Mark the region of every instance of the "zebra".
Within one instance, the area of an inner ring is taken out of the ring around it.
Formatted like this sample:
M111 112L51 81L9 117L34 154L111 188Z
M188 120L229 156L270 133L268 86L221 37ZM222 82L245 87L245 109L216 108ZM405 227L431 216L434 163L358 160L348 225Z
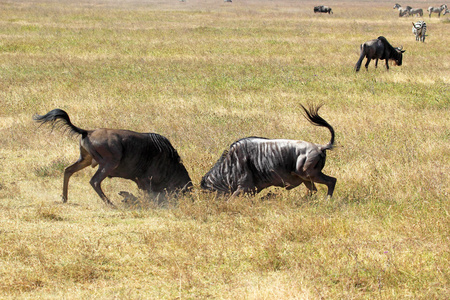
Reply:
M412 28L413 35L414 33L416 37L416 41L420 41L424 42L425 41L426 33L426 23L423 21L417 21L416 23L412 22L413 27Z
M403 7L399 4L397 2L393 8L394 9L398 9L399 13L399 17L408 16L409 16L410 12L410 10L413 8L410 6Z
M426 10L429 12L429 16L431 19L431 14L434 13L438 13L438 17L440 18L441 13L443 10L445 15L446 13L447 8L448 8L446 4L444 4L438 7L430 7Z
M423 16L423 10L420 8L416 8L418 9L410 9L409 11L409 15L414 16L412 15Z

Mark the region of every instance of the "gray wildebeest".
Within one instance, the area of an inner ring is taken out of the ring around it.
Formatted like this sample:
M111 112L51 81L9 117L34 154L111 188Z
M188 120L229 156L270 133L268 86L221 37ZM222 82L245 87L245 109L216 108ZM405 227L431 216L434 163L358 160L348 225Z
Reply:
M360 46L360 57L356 64L355 69L357 73L359 71L364 57L368 58L365 65L366 70L368 70L368 66L371 60L375 58L375 66L376 68L379 60L386 60L386 67L389 71L389 66L388 61L393 60L397 66L402 66L402 57L405 50L402 50L402 47L395 48L387 41L385 37L381 36L376 39L366 42Z
M417 21L416 23L412 22L413 28L412 26L412 31L416 38L416 41L420 41L424 42L425 41L426 33L426 23L423 21Z
M399 13L399 17L408 16L409 16L410 12L410 10L413 8L410 6L402 7L400 4L396 3L393 8L394 9L398 9Z
M443 10L445 15L446 13L447 6L448 5L444 4L438 7L430 7L426 10L429 12L429 16L431 19L431 14L434 13L438 13L438 17L440 18L441 13Z
M182 163L179 155L167 138L155 133L139 133L127 130L113 129L104 129L84 130L72 124L67 113L60 109L55 109L44 115L34 115L33 119L37 122L43 124L48 122L52 125L52 129L56 127L64 127L70 134L81 135L80 144L80 157L75 163L67 167L64 172L63 194L61 199L66 203L68 199L68 185L70 177L75 173L89 166L96 167L98 164L98 169L89 182L103 201L110 206L115 207L101 189L101 183L105 178L118 177L134 181L140 190L156 193L174 193L183 192L191 188L192 183L187 171Z
M317 114L320 106L312 106L307 109L302 106L306 118L314 125L328 128L331 134L331 139L328 144L322 145L298 140L276 139L269 139L257 137L247 137L234 142L221 156L215 164L205 175L201 181L201 188L221 194L231 194L231 199L242 193L255 194L268 187L273 186L283 187L290 190L304 183L308 189L310 194L317 191L314 183L325 184L328 188L328 197L332 196L336 182L336 178L328 176L322 173L326 159L326 150L332 149L335 137L334 128Z
M331 8L327 6L319 5L321 6L315 6L314 9L314 13L324 13L333 14L333 12Z

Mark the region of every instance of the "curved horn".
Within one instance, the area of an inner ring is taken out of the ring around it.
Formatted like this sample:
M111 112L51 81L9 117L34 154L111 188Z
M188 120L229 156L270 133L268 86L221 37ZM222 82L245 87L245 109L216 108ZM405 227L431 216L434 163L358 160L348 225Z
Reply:
M401 51L403 48L402 44L398 49Z

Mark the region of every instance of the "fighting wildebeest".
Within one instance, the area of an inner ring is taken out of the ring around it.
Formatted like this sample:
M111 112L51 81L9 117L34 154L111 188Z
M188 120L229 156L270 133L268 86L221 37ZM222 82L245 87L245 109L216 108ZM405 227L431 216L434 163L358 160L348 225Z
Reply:
M134 181L140 190L156 193L175 193L187 191L193 184L177 152L167 138L155 133L138 133L133 131L117 129L104 129L84 130L72 124L67 113L60 109L55 109L44 115L35 115L32 119L41 124L50 123L53 127L64 127L70 134L81 135L80 144L80 157L75 163L67 167L64 172L63 192L62 199L66 203L68 199L68 185L70 177L75 173L89 166L96 167L98 164L98 169L89 182L103 201L110 206L114 206L101 189L101 183L105 178L118 177Z
M333 14L333 12L331 8L327 6L319 5L321 6L315 6L314 9L314 13L324 13Z
M376 39L366 42L360 45L360 57L356 64L355 68L357 72L360 70L361 64L365 56L367 59L365 66L367 71L369 63L373 59L375 59L375 66L376 68L379 60L386 60L386 67L389 71L389 66L388 61L393 60L397 66L402 66L402 56L405 51L401 49L404 47L399 47L395 48L387 41L385 37L381 36Z
M447 6L448 5L444 4L438 7L430 7L426 10L429 12L429 16L431 19L431 14L434 13L438 13L438 17L440 18L440 15L443 10L444 10L444 15L445 13L446 8L447 10Z
M273 186L283 187L290 190L304 183L308 189L310 194L317 191L314 183L325 184L328 188L327 196L332 197L336 182L336 178L328 176L322 173L326 158L326 150L332 149L335 137L334 129L318 113L320 106L312 106L307 109L302 106L306 118L314 125L328 128L331 134L331 140L326 146L298 140L276 139L269 139L257 137L247 137L234 142L221 156L215 164L205 175L201 181L201 188L221 194L231 194L231 198L235 197L241 193L255 194L268 187Z
M416 23L412 22L413 28L412 26L412 31L416 38L416 41L420 41L424 42L425 41L426 33L426 23L423 21L417 21Z
M400 4L396 3L393 8L394 9L398 9L399 13L399 17L408 16L409 16L410 12L410 10L413 8L410 6L402 7Z

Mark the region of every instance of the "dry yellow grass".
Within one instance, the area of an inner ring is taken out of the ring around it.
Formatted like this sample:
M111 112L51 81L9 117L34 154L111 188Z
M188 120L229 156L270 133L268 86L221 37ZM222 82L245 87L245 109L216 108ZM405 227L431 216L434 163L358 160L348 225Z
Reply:
M446 299L450 293L449 252L450 85L449 18L426 17L428 37L425 43L417 43L411 32L411 18L398 18L392 2L333 1L334 15L315 15L312 11L315 1L236 1L227 4L220 1L99 1L69 2L36 0L2 2L0 11L0 298L67 299L91 298L150 299L302 299L383 298ZM120 208L116 210L107 209L88 183L94 171L88 168L71 178L68 204L61 204L63 168L79 157L77 140L32 123L33 113L44 113L58 107L68 111L73 123L82 128L110 127L160 133L168 137L179 152L196 186L195 191L167 209L124 206L117 193L122 190L140 194L132 183L119 179L104 180L103 189ZM244 196L230 203L198 190L200 179L229 144L244 136L299 139L321 143L330 140L328 131L311 126L301 115L299 103L324 102L321 114L336 129L338 146L328 156L324 172L338 178L334 199L326 202L324 186L313 197L305 197L305 187L292 190L270 189L254 197ZM384 70L384 62L355 74L353 68L359 56L359 43L383 35L395 46L402 44L406 50L403 66ZM411 1L410 6L428 8L427 2Z

